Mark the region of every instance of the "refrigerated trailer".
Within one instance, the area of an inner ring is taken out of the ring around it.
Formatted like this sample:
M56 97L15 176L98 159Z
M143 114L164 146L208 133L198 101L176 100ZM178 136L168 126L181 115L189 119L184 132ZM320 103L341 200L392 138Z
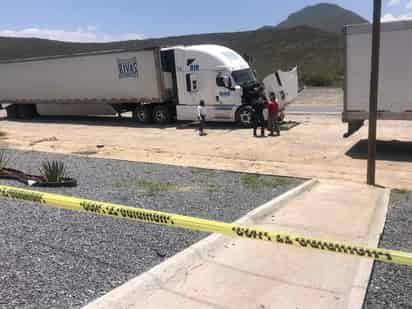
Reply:
M394 22L382 23L381 30L380 70L379 79L378 106L378 119L387 120L412 120L412 64L411 60L412 50L412 21L398 21ZM349 136L358 130L369 116L369 94L370 90L372 25L368 24L346 26L344 30L345 38L345 73L343 121L348 123L348 131L345 136Z
M114 50L41 58L21 59L0 62L0 102L6 109L9 118L30 118L36 115L112 115L130 112L137 121L144 123L154 122L162 124L175 120L197 120L197 106L201 100L205 100L209 121L236 121L244 125L251 125L251 106L256 98L259 84L249 64L236 52L226 47L215 45L197 45L133 50ZM276 92L282 108L297 96L298 82L297 68L287 72L277 71L267 77L264 81L266 92Z

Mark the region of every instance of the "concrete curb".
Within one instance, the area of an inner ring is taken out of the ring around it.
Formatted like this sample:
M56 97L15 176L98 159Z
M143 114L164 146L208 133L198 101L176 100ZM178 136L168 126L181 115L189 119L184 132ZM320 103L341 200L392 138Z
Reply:
M312 179L307 181L293 189L281 195L262 205L246 214L245 216L234 222L240 224L245 224L254 223L265 217L276 209L278 209L282 207L292 199L296 197L302 193L308 191L319 182L317 179Z
M373 260L365 259L361 259L358 268L357 273L348 297L346 308L351 309L362 309L365 300L374 262ZM384 227L390 199L391 190L386 188L384 193L376 208L373 222L369 231L369 235L367 242L369 246L378 246Z
M217 234L213 234L196 243L172 257L142 274L132 279L99 298L86 305L83 309L107 309L111 308L124 309L130 308L135 303L137 303L142 290L149 290L161 287L167 282L173 279L177 274L190 271L194 267L201 264L204 259L211 255L214 251L224 247L232 238ZM315 179L307 181L295 188L251 211L241 218L235 221L236 224L249 225L266 216L270 213L286 205L290 200L295 198L301 194L312 189L319 181Z

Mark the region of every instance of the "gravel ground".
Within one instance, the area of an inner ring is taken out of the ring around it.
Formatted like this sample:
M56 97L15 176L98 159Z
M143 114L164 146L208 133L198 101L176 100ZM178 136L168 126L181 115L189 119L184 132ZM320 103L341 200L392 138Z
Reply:
M35 204L2 199L0 210L0 308L78 308L152 267L206 236L208 234L120 220L41 206ZM12 158L10 167L36 174L42 160L49 159L64 160L70 175L78 180L79 186L74 188L44 189L46 191L129 205L139 205L146 208L167 211L230 222L235 220L256 207L299 184L302 180L286 178L258 178L238 173L149 164L32 152L9 151ZM22 187L19 183L0 179L0 183Z
M364 307L366 309L371 309L380 308L378 309L412 308L412 267L398 265L394 265L377 262L375 264ZM383 235L380 242L379 246L385 248L412 252L412 192L392 191L391 200Z

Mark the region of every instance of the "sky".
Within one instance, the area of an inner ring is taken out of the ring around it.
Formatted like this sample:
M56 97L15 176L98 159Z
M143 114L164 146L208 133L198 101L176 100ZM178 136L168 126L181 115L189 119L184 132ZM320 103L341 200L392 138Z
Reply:
M0 0L0 36L36 37L67 41L87 42L94 41L100 42L131 39L138 39L199 33L242 31L255 29L265 25L275 25L287 18L288 15L309 5L316 4L320 1L302 0L281 1L277 0L202 0L198 1L180 0L169 1L165 0L136 0L132 1L120 0L18 0ZM412 19L412 0L383 0L383 20L387 21L399 19ZM337 4L347 9L354 11L367 19L371 19L373 0L338 0L328 2Z

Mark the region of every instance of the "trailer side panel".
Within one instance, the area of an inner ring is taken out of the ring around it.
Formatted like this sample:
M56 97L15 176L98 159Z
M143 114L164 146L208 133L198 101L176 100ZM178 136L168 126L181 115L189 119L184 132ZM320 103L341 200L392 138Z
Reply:
M54 103L58 102L67 103L105 103L128 102L161 102L164 98L164 86L159 84L163 81L159 76L159 66L158 61L159 51L155 49L130 52L95 54L18 62L0 63L0 102L29 103Z
M412 22L404 22L382 23L380 71L378 106L378 119L397 119L401 120L412 119L412 63L411 59L412 49ZM368 118L369 106L370 76L371 62L371 25L355 25L346 28L346 67L345 98L343 120L349 122L353 120L362 120Z

